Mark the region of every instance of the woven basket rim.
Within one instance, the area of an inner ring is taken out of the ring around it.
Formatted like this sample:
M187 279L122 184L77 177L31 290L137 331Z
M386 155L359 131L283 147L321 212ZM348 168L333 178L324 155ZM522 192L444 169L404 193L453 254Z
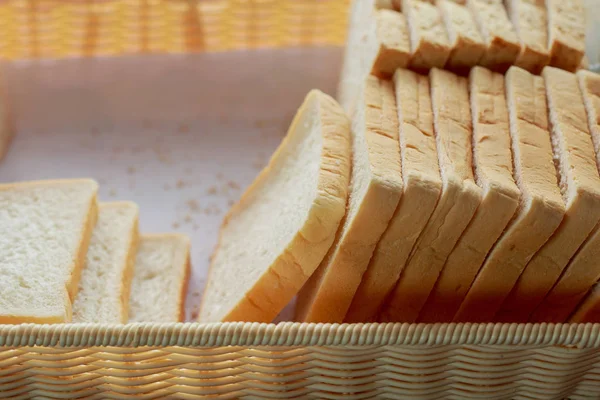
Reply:
M135 323L123 325L93 324L70 324L42 325L38 324L0 325L0 347L23 347L32 346L81 348L102 346L133 347L147 346L158 347L180 346L185 347L257 346L287 347L292 346L431 346L450 345L523 346L566 346L582 348L600 348L600 324L482 324L460 323L438 324L379 323L356 324L315 324L286 322L277 324L249 323Z

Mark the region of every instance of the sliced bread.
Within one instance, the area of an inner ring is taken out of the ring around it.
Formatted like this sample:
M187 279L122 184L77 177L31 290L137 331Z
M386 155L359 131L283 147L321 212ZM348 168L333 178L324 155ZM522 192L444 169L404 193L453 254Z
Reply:
M478 29L472 14L468 8L451 0L438 0L437 4L442 16L448 34L451 52L447 62L445 68L457 71L464 71L477 64L486 51L486 45Z
M350 171L350 125L340 106L329 96L315 90L310 92L296 115L286 137L266 167L238 203L228 214L221 229L219 243L213 255L199 317L200 322L225 321L248 321L271 322L293 298L319 265L332 244L346 208Z
M381 317L384 321L415 322L437 280L440 272L454 246L471 220L481 200L481 190L474 181L471 150L472 122L469 104L468 80L445 70L432 69L430 73L431 92L434 120L434 127L440 171L443 185L442 192L434 212L418 240Z
M406 15L409 31L411 53L412 57L410 63L411 68L422 71L426 71L434 67L442 68L446 63L450 55L451 49L447 33L444 26L440 12L436 6L427 2L419 0L402 0L402 13Z
M504 76L481 67L472 68L469 78L470 86L471 109L473 116L473 149L474 169L476 181L483 191L482 201L471 222L464 232L450 255L430 296L419 317L420 322L451 322L487 255L512 218L518 206L520 194L513 177L513 168L510 141L508 114L504 90Z
M338 89L338 99L344 110L350 114L353 103L361 91L361 87L367 75L371 74L384 78L390 78L396 69L406 67L410 59L410 47L407 24L404 15L390 9L379 9L373 0L355 0L352 6L348 37Z
M548 46L550 53L550 65L556 67L570 71L576 71L579 67L585 54L585 34L586 24L584 6L582 0L546 0L546 4L548 16L548 38L549 42Z
M542 77L535 76L518 67L511 67L505 77L515 180L521 192L520 205L515 216L488 256L454 318L457 322L491 322L529 261L539 249L550 237L558 227L565 213L565 207L558 185L548 125L548 114L544 81Z
M369 75L363 87L363 94L359 97L352 120L352 167L348 205L346 214L333 244L319 267L300 292L297 300L296 319L305 322L342 322L346 314L378 241L386 228L398 204L402 191L402 182L400 162L399 133L398 118L393 83Z
M506 71L515 62L521 51L521 46L514 28L509 19L501 0L468 0L467 4L474 16L476 22L486 44L487 49L485 53L479 61L480 65L495 71L502 72Z
M80 275L84 264L89 243L97 216L97 183L92 180L76 180L36 181L0 185L0 235L2 239L0 262L0 324L8 324L28 322L39 323L59 323L70 322L72 318L72 300L77 293Z
M400 128L400 150L404 191L397 208L387 228L378 243L346 316L346 322L367 322L375 319L385 299L395 285L415 243L434 210L441 192L441 182L433 124L433 117L428 77L405 69L398 69L394 77L394 82Z
M600 279L600 265L598 261L600 257L600 224L594 230L563 272L561 277L531 317L531 321L563 322L566 320L594 283ZM595 151L597 165L600 165L600 75L587 71L581 71L577 72L579 85L587 112L587 119ZM572 92L574 87L570 87L566 92ZM577 104L574 98L572 103Z
M106 323L124 323L128 322L129 298L138 242L138 221L139 209L135 203L127 202L99 203L98 219L91 238L84 267L79 284L79 291L73 303L73 322Z
M570 260L600 220L600 177L584 104L575 74L547 66L543 71L546 89L554 157L562 195L566 206L565 218L552 236L535 255L528 264L501 308L497 316L498 321L521 322L528 321L531 313L542 301L557 281Z
M589 292L582 302L577 307L573 314L569 318L568 322L573 323L600 323L600 284L595 284Z
M515 63L515 65L538 75L543 68L550 62L550 54L548 48L547 11L545 5L545 0L506 0L505 3L508 14L518 36L521 44L521 51Z
M136 258L129 302L129 322L182 322L184 318L185 297L190 273L190 240L185 234L145 234L140 237Z

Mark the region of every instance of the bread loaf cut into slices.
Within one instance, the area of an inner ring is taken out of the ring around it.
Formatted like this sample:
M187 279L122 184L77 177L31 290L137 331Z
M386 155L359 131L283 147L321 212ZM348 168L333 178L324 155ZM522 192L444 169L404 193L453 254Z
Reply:
M530 321L564 322L584 297L592 285L600 279L600 265L598 261L600 257L600 224L593 231L563 272L561 277L531 317ZM587 120L594 146L597 165L600 165L600 75L587 71L579 71L577 75L579 85L587 112ZM570 86L566 92L572 93L575 88ZM577 104L576 99L572 99L573 104Z
M79 284L79 291L73 304L73 322L104 323L124 323L128 322L129 298L138 242L138 222L139 208L135 203L127 202L99 203L98 219L92 235L87 253L86 260Z
M449 254L472 218L481 200L481 190L474 181L471 146L472 126L467 79L439 69L433 69L430 73L431 92L438 157L443 186L441 195L435 210L418 240L381 317L384 321L415 322L429 295Z
M468 0L467 4L473 15L480 31L487 46L487 50L479 61L480 65L495 71L502 72L506 71L510 66L514 64L521 51L521 46L513 25L510 22L506 10L503 5L501 0Z
M557 281L570 260L600 220L600 178L583 100L578 85L576 75L566 71L546 66L543 71L548 103L554 158L557 169L561 191L566 207L565 217L553 235L535 255L528 264L498 313L497 320L511 322L527 322L531 313L542 301Z
M573 323L600 323L600 284L595 284L581 303L577 307L577 308L570 317L568 322Z
M450 0L438 0L437 4L448 33L451 48L451 52L445 68L457 71L463 71L477 64L486 50L486 45L478 29L472 14L467 7Z
M347 211L333 244L319 267L299 293L296 308L296 320L308 322L342 322L364 274L377 243L388 224L400 199L402 192L402 182L400 160L398 117L393 84L370 75L363 86L363 93L358 102L352 120L352 169Z
M580 65L585 53L585 34L586 24L584 12L584 8L582 0L546 0L546 4L548 16L548 24L550 60L550 65L556 67L570 71L576 71ZM598 12L597 5L594 11Z
M131 292L129 302L129 322L183 322L185 315L184 311L186 294L190 272L190 240L186 235L173 233L174 234L147 234L141 235L137 251L133 277L131 284Z
M447 33L444 26L440 12L434 5L424 1L416 0L402 0L402 13L406 15L409 31L411 54L412 56L410 64L411 68L422 71L426 71L434 67L442 68L446 63L450 55L451 49Z
M228 214L221 229L219 243L213 256L199 316L200 322L225 321L246 321L271 322L293 298L319 265L332 244L346 208L350 171L350 123L339 105L330 97L316 90L311 91L300 108L284 140L266 167L238 203Z
M420 322L451 322L487 255L512 218L518 206L520 194L513 177L513 170L508 117L505 95L504 76L481 67L472 68L469 78L471 106L473 117L473 153L475 178L483 193L481 203L468 227L464 232L450 255L428 300L419 317Z
M98 186L94 180L81 179L77 180L34 181L0 185L0 235L2 242L0 251L0 324L29 323L59 323L70 322L72 318L72 300L76 294L90 239L97 218L97 205L96 201Z
M542 77L535 76L517 67L511 67L505 77L515 180L521 192L520 205L515 216L488 256L453 320L463 322L488 322L492 320L529 261L535 253L550 237L559 225L565 213L565 207L559 188L553 160L552 148L548 126L548 115L544 82Z
M400 127L400 150L404 190L398 206L375 250L346 316L346 322L365 322L375 320L386 297L394 287L415 243L435 209L442 188L433 124L433 117L428 77L405 69L398 69L394 77L394 82Z
M396 69L406 67L410 59L410 47L407 24L404 15L390 9L381 9L371 0L355 0L352 7L348 37L338 90L338 98L342 106L347 112L351 111L353 102L361 91L360 87L369 73L384 78L391 78Z

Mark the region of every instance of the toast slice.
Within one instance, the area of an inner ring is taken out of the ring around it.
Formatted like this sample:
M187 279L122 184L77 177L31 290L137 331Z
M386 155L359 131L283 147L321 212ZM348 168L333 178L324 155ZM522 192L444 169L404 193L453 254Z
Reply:
M548 114L544 81L542 77L535 76L518 67L511 67L505 77L515 180L521 192L519 208L513 219L488 256L454 318L458 322L491 322L527 264L558 227L565 213L565 206L558 185L548 125Z
M585 11L582 0L546 0L546 4L548 16L548 36L549 42L548 46L550 53L550 65L573 72L578 69L585 54L585 32L586 26L585 15Z
M581 302L568 320L569 323L600 323L600 284L595 284L589 292Z
M430 296L419 317L420 322L451 322L487 255L512 218L518 206L520 194L513 177L512 155L510 149L509 123L505 95L504 76L481 67L474 67L469 75L471 107L473 118L473 154L476 183L482 188L482 201L473 218L450 255Z
M73 322L104 323L116 324L128 322L129 298L138 242L138 222L139 208L135 203L127 202L99 203L98 219L91 238L84 267L79 284L79 291L73 303Z
M479 30L482 35L487 47L486 51L479 61L479 65L483 66L497 72L505 72L510 66L514 64L521 51L521 46L514 28L509 19L501 0L468 0L467 5L473 14Z
M547 11L545 5L545 0L506 0L505 3L508 14L517 34L521 44L521 51L515 63L515 65L535 74L539 74L542 70L550 61L550 54L548 48L548 42Z
M424 1L416 0L402 0L402 13L406 15L409 31L411 53L412 57L410 63L411 68L420 71L427 71L432 68L437 67L442 68L446 63L450 55L451 49L447 34L442 19L440 12L434 5Z
M600 224L593 231L569 263L558 281L530 318L531 321L563 322L567 319L595 282L600 279L600 266L597 262L600 258ZM595 151L596 163L600 166L600 75L587 71L579 71L577 75L579 85L587 112L587 119ZM574 87L569 87L569 92L573 91ZM577 104L574 98L572 103Z
M363 86L363 94L359 99L352 121L352 168L348 206L346 213L335 240L320 266L299 293L296 308L296 320L307 322L342 322L347 312L356 291L366 270L376 245L387 226L399 202L402 192L402 182L400 162L399 133L397 110L393 84L370 75Z
M137 251L133 277L131 284L131 292L129 302L129 322L183 322L185 315L185 299L190 272L190 240L185 234L147 234L141 235Z
M478 29L472 14L468 8L451 0L438 0L437 4L448 33L449 41L452 50L446 64L445 68L456 71L462 72L477 64L486 51L486 45Z
M398 69L394 77L394 82L400 128L400 149L404 192L397 208L375 250L346 316L346 322L365 322L375 320L385 299L394 287L415 243L435 209L442 187L434 132L429 80L427 76L421 75L406 69Z
M600 220L600 177L584 104L575 74L547 66L543 71L545 81L554 158L558 173L561 191L566 207L565 217L553 235L535 255L528 264L498 313L497 320L511 322L528 322L531 313L542 301L558 280L570 260Z
M57 323L72 322L72 300L76 294L90 239L97 217L97 184L94 180L79 179L24 182L0 185L0 235L3 241L0 260L0 324L11 324L28 322L37 323Z
M371 0L355 0L352 7L348 37L338 89L338 99L346 112L350 113L354 101L361 91L360 87L369 73L384 78L391 78L396 69L406 67L410 59L410 47L407 24L404 15L392 10L378 8L379 4L375 3Z
M432 69L430 73L431 92L438 157L443 186L441 195L434 212L415 245L407 263L381 317L383 321L415 322L437 280L440 272L454 246L471 220L481 200L481 190L474 181L471 148L472 126L467 79L439 69Z
M271 322L293 298L319 265L331 246L346 209L350 170L350 123L340 107L333 99L315 89L309 93L296 115L286 137L266 167L226 218L220 232L220 241L213 256L199 317L200 322L225 321L248 321Z

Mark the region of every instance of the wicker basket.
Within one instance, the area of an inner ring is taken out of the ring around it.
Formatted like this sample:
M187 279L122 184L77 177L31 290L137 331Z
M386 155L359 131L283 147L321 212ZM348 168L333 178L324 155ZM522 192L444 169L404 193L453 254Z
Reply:
M349 399L386 398L427 399L561 399L600 398L600 325L507 325L442 324L438 325L384 324L331 325L282 323L275 325L234 323L230 324L136 324L121 326L77 325L38 325L0 326L0 397L26 399L112 398L116 399L285 398ZM344 42L348 0L209 0L205 1L165 0L0 0L0 57L11 60L77 58L82 56L229 51L261 47L338 46ZM83 67L77 63L12 63L20 66L8 70L17 107L21 111L21 128L49 147L46 131L60 132L70 125L78 129L104 129L102 117L94 119L89 109L78 109L77 115L70 115L84 94L76 92L67 104L47 103L46 98L58 98L63 84L72 90L89 81L90 97L104 99L121 88L105 78L123 73L122 82L130 82L141 65L157 61L141 79L151 83L167 69L177 76L190 69L184 64L197 62L170 58L164 64L155 55L87 65L91 72L77 80ZM167 92L156 104L142 104L133 112L122 112L123 125L132 124L130 114L147 116L173 99L164 88L180 84L172 91L183 98L172 113L163 110L142 123L147 128L166 114L179 122L195 115L197 110L184 111L180 106L196 101L195 93L182 83L170 81L157 91ZM41 157L45 155L24 139L12 150L22 152L0 167L0 179L22 179L18 157ZM272 116L291 111L283 106L263 112L255 128L290 122L283 118L274 122ZM340 61L339 48L332 53L316 52L312 64ZM201 71L211 84L216 78L207 72L223 66L242 63L235 56ZM237 106L249 114L260 114L263 97ZM287 66L299 74L305 53L293 54ZM81 150L95 147L97 132L81 138ZM306 89L290 83L286 95L300 99ZM39 103L28 94L45 85L49 86ZM168 155L155 148L164 168L172 168ZM118 114L128 101L122 99L107 109ZM326 75L329 92L335 87L333 66ZM40 119L22 117L43 107L46 112ZM244 69L265 70L267 64L259 62ZM272 85L262 88L265 98L274 96ZM24 174L45 172L36 163ZM326 82L315 74L310 82L317 85ZM110 155L111 164L118 164L119 153ZM139 99L152 99L152 93L139 93ZM180 132L194 128L193 124L177 127ZM589 52L590 62L597 62L597 53ZM587 0L594 10L599 0ZM289 82L275 76L277 84ZM76 135L62 137L70 143ZM105 104L93 102L93 110ZM249 171L246 181L256 173ZM224 98L236 99L227 92Z

